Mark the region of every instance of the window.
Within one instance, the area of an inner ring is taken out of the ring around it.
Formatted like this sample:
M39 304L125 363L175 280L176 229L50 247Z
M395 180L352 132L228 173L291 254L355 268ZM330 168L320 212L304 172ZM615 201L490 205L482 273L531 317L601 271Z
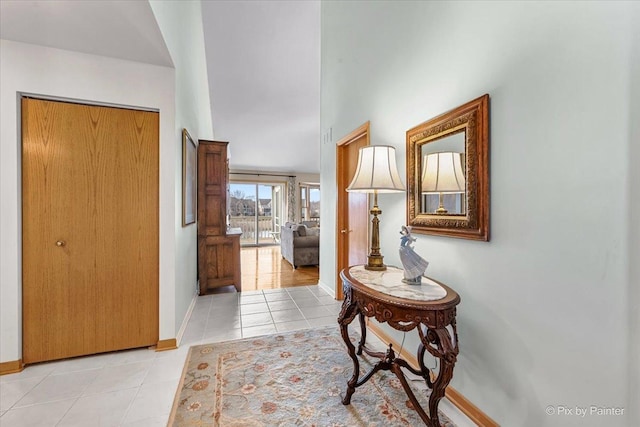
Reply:
M300 215L301 221L313 221L320 222L320 188L319 184L311 183L300 183Z
M285 185L276 183L271 184L242 182L231 182L229 188L229 227L238 227L242 230L241 245L266 245L279 243L279 234L282 221Z

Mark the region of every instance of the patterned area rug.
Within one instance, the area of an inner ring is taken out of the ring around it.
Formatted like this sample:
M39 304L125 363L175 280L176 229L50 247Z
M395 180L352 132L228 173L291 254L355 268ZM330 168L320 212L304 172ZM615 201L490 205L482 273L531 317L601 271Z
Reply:
M220 426L224 427L291 426L343 427L364 426L418 426L424 424L408 399L398 379L389 371L379 371L364 385L356 389L349 406L340 403L353 368L337 326L318 329L311 329L192 347L189 352L170 418L168 426ZM427 407L427 393L423 382L414 389L423 407ZM363 373L370 371L372 359L360 359ZM441 411L439 416L442 426L456 427Z

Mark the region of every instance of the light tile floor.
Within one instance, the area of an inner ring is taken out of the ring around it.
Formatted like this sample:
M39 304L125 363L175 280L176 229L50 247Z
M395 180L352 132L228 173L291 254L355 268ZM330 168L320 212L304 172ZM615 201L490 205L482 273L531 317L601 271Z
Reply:
M22 373L0 376L0 426L5 427L56 426L106 427L111 426L144 427L166 426L189 346L326 325L335 325L341 304L317 286L301 287L204 296L198 297L178 350L162 352L144 349L117 352L29 366ZM439 407L460 427L474 425L444 398Z

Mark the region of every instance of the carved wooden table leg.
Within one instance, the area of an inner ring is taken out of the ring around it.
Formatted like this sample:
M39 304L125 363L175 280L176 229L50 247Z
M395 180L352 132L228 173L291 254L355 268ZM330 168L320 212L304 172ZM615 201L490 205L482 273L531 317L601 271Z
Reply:
M366 332L367 332L364 313L360 312L359 313L359 321L361 329L361 339L360 339L357 351L357 355L362 355L362 351L366 341Z
M351 397L355 391L359 376L359 363L355 347L350 339L348 331L348 326L353 320L358 313L357 304L352 299L351 289L347 289L345 285L344 290L344 299L341 311L338 317L338 322L340 326L341 335L347 347L349 355L353 361L354 369L353 375L347 384L347 388L346 393L342 401L345 406L350 404Z
M440 368L437 378L433 381L432 392L429 399L429 411L432 427L440 427L440 424L437 409L440 400L444 397L446 388L451 380L459 349L458 348L456 324L454 319L451 323L454 335L452 339L446 327L434 329L429 328L425 337L421 327L419 330L419 335L422 343L429 353L438 358L440 362ZM433 345L437 346L434 349Z
M391 365L391 370L396 376L400 381L403 388L414 408L418 414L425 423L428 426L432 425L433 418L429 417L421 406L412 390L407 381L400 364L396 363Z

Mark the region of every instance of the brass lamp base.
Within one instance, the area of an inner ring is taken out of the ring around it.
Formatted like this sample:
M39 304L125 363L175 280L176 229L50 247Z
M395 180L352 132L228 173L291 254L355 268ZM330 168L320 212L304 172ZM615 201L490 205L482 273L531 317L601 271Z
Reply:
M383 257L380 252L379 233L379 221L378 216L382 213L377 204L377 192L374 191L374 205L370 212L373 216L372 223L372 229L371 250L368 256L368 262L364 268L368 270L379 271L383 271L387 269L383 262Z
M383 271L387 269L386 265L384 265L383 260L383 256L381 255L370 255L366 258L368 258L368 263L363 267L367 270L378 271Z
M440 191L439 196L439 206L437 210L436 209L436 214L442 215L448 213L448 210L444 208L443 201L443 195Z

